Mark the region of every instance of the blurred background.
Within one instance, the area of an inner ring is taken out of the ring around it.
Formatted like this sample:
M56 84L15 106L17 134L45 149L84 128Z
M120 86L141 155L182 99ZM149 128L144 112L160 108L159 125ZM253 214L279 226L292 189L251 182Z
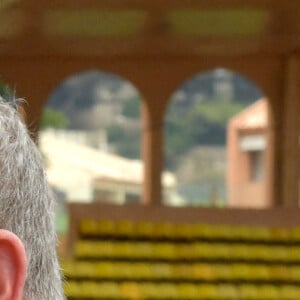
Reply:
M251 225L273 225L277 215L272 213L273 209L299 209L299 184L300 162L299 158L300 106L300 3L293 1L254 0L248 3L240 0L189 1L83 0L64 1L2 0L0 4L0 94L7 100L20 96L28 101L22 106L27 124L42 153L49 183L57 198L56 213L56 225L60 240L59 252L62 256L73 257L66 241L73 240L78 227L74 228L70 206L78 204L89 221L88 209L106 207L109 220L117 208L125 211L120 216L131 224L138 205L161 207L160 221L180 222L168 217L181 208L188 208L183 214L188 222L190 212L212 210L216 219L222 209L232 212L252 213L260 209L268 215L264 224L262 216ZM108 226L85 222L88 234L96 225L98 234L104 228L104 237L121 233L117 231L107 233ZM230 216L223 222L232 223ZM104 217L93 215L93 219Z

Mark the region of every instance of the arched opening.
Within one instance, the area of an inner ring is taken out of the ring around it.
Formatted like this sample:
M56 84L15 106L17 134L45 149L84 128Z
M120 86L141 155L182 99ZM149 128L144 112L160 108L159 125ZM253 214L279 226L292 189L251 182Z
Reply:
M165 204L178 205L193 205L202 206L262 208L271 205L267 195L267 178L266 173L268 154L267 140L268 136L268 112L267 101L260 90L251 82L239 74L220 68L198 75L186 81L172 96L165 118L164 134L165 138L165 168L174 174L177 182L176 188L171 195L164 190L163 196Z
M66 223L66 214L64 208L67 202L81 202L88 203L97 201L106 203L121 204L141 201L143 188L143 165L140 152L141 128L140 105L141 96L135 87L129 82L120 77L113 74L95 71L87 71L70 77L57 87L49 97L41 119L39 137L39 145L45 160L46 167L50 184L61 204L61 218L58 222L58 226L64 230Z

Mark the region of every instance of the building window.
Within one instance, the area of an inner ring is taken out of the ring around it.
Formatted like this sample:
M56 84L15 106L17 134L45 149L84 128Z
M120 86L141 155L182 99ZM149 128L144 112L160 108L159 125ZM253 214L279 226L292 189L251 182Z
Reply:
M135 203L140 202L141 196L140 194L130 193L131 192L126 192L125 197L125 202L128 203Z
M249 152L250 166L250 177L251 181L259 182L263 180L264 179L264 175L263 156L263 151L251 151Z
M116 202L116 193L114 191L104 190L102 190L98 189L94 191L94 200L98 202L103 202L112 203Z

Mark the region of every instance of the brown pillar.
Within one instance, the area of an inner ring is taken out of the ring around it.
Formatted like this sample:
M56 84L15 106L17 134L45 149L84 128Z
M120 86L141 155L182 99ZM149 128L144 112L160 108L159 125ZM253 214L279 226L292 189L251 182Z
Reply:
M280 187L281 177L277 174L281 172L280 166L277 164L280 160L280 147L278 148L281 139L280 134L280 128L279 124L280 120L280 106L283 98L279 95L275 98L269 99L268 108L268 124L266 134L267 138L266 161L265 167L266 187L266 197L267 201L270 206L277 207L282 206L282 200L280 196Z
M281 135L282 157L281 163L282 161L282 192L281 194L283 202L283 206L290 207L299 207L299 183L300 161L299 143L300 123L300 55L292 55L289 59L287 63L285 83L285 96L282 109L283 119Z
M160 117L154 117L150 112L146 104L144 102L143 107L143 118L144 122L143 127L143 156L145 168L144 175L144 192L143 203L146 204L157 205L161 204L162 195L161 194L161 183L162 161L162 127Z

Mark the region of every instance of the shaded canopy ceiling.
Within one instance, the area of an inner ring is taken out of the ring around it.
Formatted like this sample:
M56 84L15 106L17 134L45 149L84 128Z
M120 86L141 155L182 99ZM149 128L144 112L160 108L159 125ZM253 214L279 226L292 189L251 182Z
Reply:
M100 55L108 53L129 54L146 54L163 53L172 54L201 53L218 54L268 52L285 53L300 49L300 0L253 0L249 1L241 0L147 0L143 1L137 0L53 0L49 1L23 0L1 0L0 5L0 54L7 53L11 55L44 55L55 54Z

